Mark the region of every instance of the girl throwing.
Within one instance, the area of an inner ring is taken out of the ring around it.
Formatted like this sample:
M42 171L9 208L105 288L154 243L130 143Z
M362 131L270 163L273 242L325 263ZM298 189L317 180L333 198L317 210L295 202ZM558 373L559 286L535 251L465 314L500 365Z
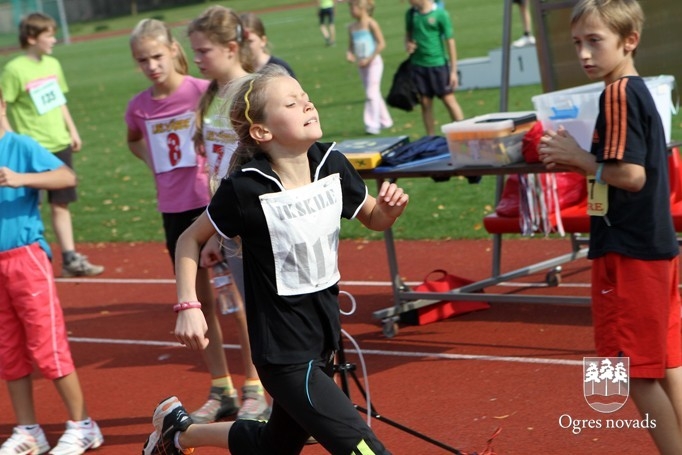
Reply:
M143 454L179 454L200 446L228 447L231 454L299 454L310 434L332 454L389 454L333 379L333 359L340 337L338 249L340 218L357 218L372 230L384 230L391 226L407 205L409 196L393 183L383 183L377 199L369 195L364 182L344 156L328 145L317 142L322 136L318 113L299 83L280 67L273 64L230 85L230 119L239 138L239 144L232 161L230 177L222 182L207 210L179 238L176 268L179 312L175 330L178 340L191 349L201 349L207 346L205 317L198 307L195 282L201 245L217 232L224 237L240 236L243 250L246 293L246 310L254 362L266 389L273 398L272 414L267 422L241 420L204 425L193 424L176 397L165 399L157 408L153 419L155 428L144 447Z

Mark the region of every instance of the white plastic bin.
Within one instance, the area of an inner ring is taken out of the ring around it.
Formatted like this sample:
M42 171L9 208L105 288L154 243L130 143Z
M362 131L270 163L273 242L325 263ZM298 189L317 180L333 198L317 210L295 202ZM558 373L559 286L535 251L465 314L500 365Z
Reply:
M532 97L532 101L537 112L538 120L547 127L555 129L562 125L571 133L582 148L590 151L594 127L598 113L598 105L599 97L604 88L604 82L598 82L573 88L550 92ZM674 75L661 75L652 77L645 77L644 80L653 97L664 128L666 141L671 142L671 135L672 115L677 112L677 105L673 103L672 92L675 86Z

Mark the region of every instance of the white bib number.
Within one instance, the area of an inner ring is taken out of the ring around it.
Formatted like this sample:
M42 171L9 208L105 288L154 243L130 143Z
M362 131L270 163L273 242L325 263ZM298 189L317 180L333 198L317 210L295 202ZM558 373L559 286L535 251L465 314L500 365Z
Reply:
M151 155L155 173L159 174L183 167L193 167L197 165L197 159L192 140L192 136L194 129L195 117L193 113L187 113L173 117L145 121L149 140L149 151Z
M295 295L315 292L330 287L340 279L337 257L340 220L342 209L342 195L339 175L335 174L300 188L260 196L261 204L266 218L274 255L277 291L279 295Z
M238 144L236 133L230 128L219 128L212 126L204 125L204 143L210 176L220 179L226 176L230 160Z
M28 89L30 96L39 115L42 115L56 108L66 104L66 100L56 78L49 78L51 79L42 80Z

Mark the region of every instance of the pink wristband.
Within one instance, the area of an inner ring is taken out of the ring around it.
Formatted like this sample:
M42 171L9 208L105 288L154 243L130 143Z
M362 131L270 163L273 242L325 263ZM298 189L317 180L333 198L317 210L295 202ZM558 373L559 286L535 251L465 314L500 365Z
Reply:
M177 313L184 310L196 308L201 308L202 306L200 302L198 301L185 301L187 302L182 302L178 303L173 306L173 310Z

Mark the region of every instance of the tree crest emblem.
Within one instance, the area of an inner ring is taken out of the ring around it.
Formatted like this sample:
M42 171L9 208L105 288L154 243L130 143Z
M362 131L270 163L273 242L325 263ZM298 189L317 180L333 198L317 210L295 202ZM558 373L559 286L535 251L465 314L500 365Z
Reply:
M629 392L629 357L584 357L583 362L583 387L585 400L593 410L603 413L612 413L623 407L628 400Z

